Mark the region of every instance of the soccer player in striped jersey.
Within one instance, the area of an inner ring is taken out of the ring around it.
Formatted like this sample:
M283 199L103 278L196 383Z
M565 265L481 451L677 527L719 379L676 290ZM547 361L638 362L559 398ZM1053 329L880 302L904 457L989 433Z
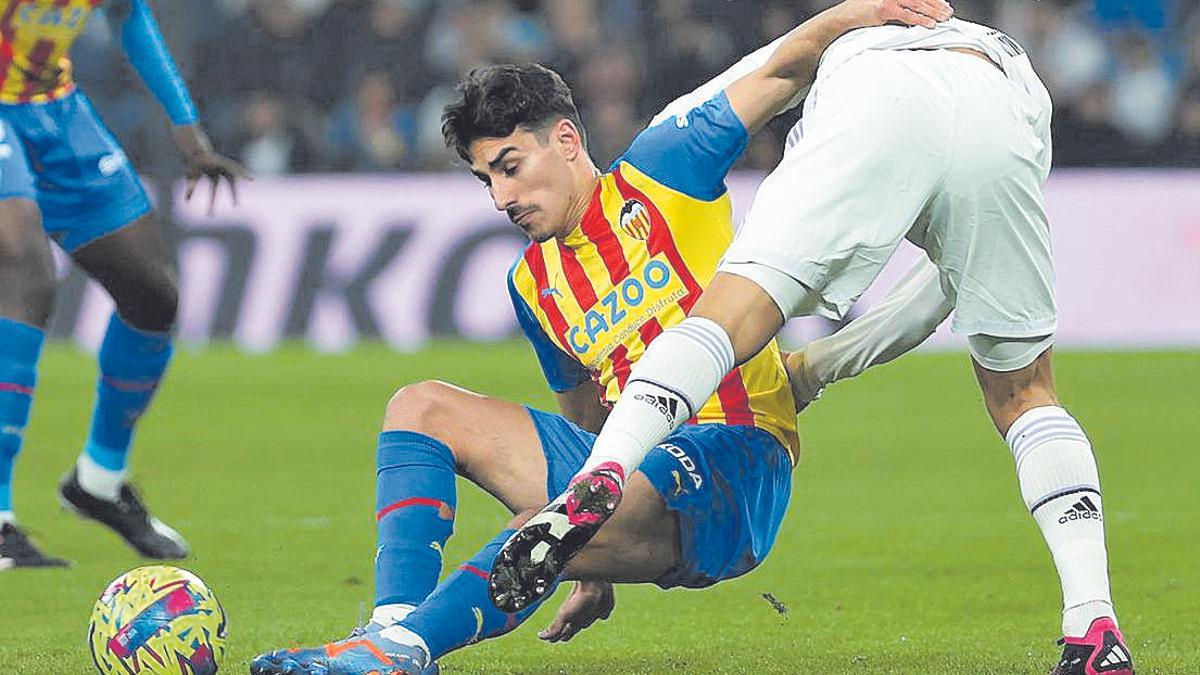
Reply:
M518 319L562 412L554 415L433 381L403 387L389 402L378 447L376 605L370 624L347 639L310 649L272 651L251 661L255 675L291 673L386 674L428 672L449 651L514 629L558 586L561 570L543 565L528 580L537 597L493 593L499 586L490 580L499 549L515 530L504 530L440 584L441 553L455 519L455 473L461 474L496 497L514 513L527 514L561 491L586 458L610 406L623 394L631 368L663 330L678 324L708 284L733 233L725 175L744 149L750 133L770 117L744 124L721 92L642 132L606 173L592 162L571 93L556 73L535 64L476 69L458 88L458 98L445 108L443 133L507 216L533 241L510 271L508 285ZM774 342L727 375L706 403L687 413L665 401L643 400L683 423L628 479L619 511L563 573L578 582L543 639L566 640L613 610L615 582L651 582L663 587L702 588L752 571L770 551L790 498L792 469L799 452L791 388ZM903 17L902 6L947 7L933 0L889 1L895 12L879 15L870 1L850 0L847 11L823 15L797 29L790 44L800 72L808 71L833 37L855 27ZM535 538L555 535L565 516L525 530Z
M99 352L100 375L90 433L75 466L59 487L61 501L77 512L111 528L142 555L153 558L183 558L189 551L183 537L151 515L125 478L128 453L137 420L145 412L173 353L170 333L176 318L177 293L173 261L140 182L123 151L72 79L68 51L101 0L0 0L0 568L63 566L66 561L43 554L17 525L12 508L12 468L21 443L36 385L36 366L53 300L55 281L47 234L111 294L116 306ZM244 175L242 167L216 153L199 123L197 112L168 52L146 0L114 0L106 6L127 55L174 124L172 134L185 160L189 195L201 177L212 179L214 198L218 181Z
M953 310L952 330L965 335L988 413L1013 454L1021 495L1051 552L1061 584L1063 651L1053 675L1132 675L1133 661L1117 622L1110 592L1099 476L1091 444L1078 422L1058 403L1052 375L1052 345L1057 321L1048 223L1040 190L1051 168L1050 97L1020 45L997 29L949 18L930 28L874 26L841 36L826 50L813 79L790 79L790 56L784 44L724 89L738 118L752 127L762 107L783 107L812 82L801 122L793 129L782 161L764 181L717 274L686 320L663 332L634 367L624 393L611 412L582 473L502 549L494 575L504 593L536 597L539 576L521 574L530 557L560 562L582 546L620 499L622 479L678 425L681 415L665 415L661 409L693 410L716 390L728 372L766 346L787 317L816 314L839 320L868 287L903 238L926 252L927 285L944 316ZM524 532L545 522L556 524L554 536ZM789 363L794 380L805 380L803 358Z

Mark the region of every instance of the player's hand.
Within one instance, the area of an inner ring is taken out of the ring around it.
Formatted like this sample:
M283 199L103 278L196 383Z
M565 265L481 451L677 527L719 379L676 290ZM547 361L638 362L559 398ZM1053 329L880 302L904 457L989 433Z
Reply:
M880 25L892 23L933 28L940 22L949 20L953 15L954 11L950 4L944 0L848 0L847 5L852 5L854 10L864 19L864 25Z
M217 192L222 179L228 181L233 201L237 205L237 179L254 180L248 171L237 162L216 152L204 130L197 124L176 126L172 130L173 139L184 156L187 183L185 197L189 201L202 178L207 178L211 183L211 189L208 213L211 215L214 211Z
M568 641L576 634L599 620L608 619L615 605L615 596L612 584L605 582L582 582L576 582L567 600L560 606L552 623L538 634L538 638L551 642Z

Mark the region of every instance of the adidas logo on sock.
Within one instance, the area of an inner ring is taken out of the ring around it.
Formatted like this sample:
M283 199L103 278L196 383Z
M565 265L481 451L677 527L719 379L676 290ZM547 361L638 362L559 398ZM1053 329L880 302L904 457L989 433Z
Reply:
M655 407L666 417L669 424L674 424L676 413L677 415L679 402L677 399L659 395L636 394L633 398L636 400L645 402Z
M1093 519L1098 520L1102 520L1101 512L1091 499L1086 495L1064 512L1058 521L1061 525L1071 521Z

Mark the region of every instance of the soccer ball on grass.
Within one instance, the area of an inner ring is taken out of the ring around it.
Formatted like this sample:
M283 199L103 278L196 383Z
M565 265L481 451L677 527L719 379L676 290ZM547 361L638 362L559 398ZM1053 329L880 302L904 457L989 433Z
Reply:
M129 571L112 581L94 605L87 639L97 670L104 675L214 675L224 654L226 643L226 617L223 609L210 589L194 573L168 566L146 566Z

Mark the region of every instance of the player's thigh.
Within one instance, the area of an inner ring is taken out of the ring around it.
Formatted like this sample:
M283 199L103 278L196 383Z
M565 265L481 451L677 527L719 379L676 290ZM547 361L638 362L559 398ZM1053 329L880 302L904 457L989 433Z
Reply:
M54 264L47 238L42 230L36 204L28 196L0 197L0 316L38 327L45 327L52 305L56 282Z
M680 528L677 514L667 508L666 503L643 472L635 472L625 488L620 506L612 518L567 567L565 574L568 579L601 580L617 583L638 583L656 581L680 564Z
M738 273L732 266L747 263L771 268L817 295L815 301L802 292L775 298L786 315L818 314L839 319L875 278L937 189L945 168L950 131L944 95L914 73L909 64L891 53L871 53L856 56L813 87L795 142L787 150L781 162L762 183L739 232L725 256L723 270Z
M162 228L152 213L147 212L126 225L89 242L71 253L72 258L90 276L102 285L112 296L122 317L137 328L154 331L168 330L175 320L178 303L178 281L174 259Z
M78 90L62 99L46 103L11 106L5 113L26 147L37 176L39 206L42 212L44 228L65 250L72 253L89 243L123 228L150 211L150 205L139 178L120 145L98 116L85 95Z
M743 574L758 566L772 548L790 498L792 465L785 447L769 433L750 427L711 425L685 425L649 453L635 475L645 497L626 505L624 498L612 522L601 529L594 549L572 573L582 578L635 582L653 582L665 588L681 587L700 588ZM625 510L621 526L605 533Z
M440 381L429 381L403 386L388 403L383 429L412 431L433 437L450 447L460 474L497 498L515 513L544 505L547 500L547 461L540 436L529 411L521 405L480 394Z
M51 308L56 280L53 262L37 205L34 181L22 143L6 119L0 119L0 316L37 326L44 326Z

